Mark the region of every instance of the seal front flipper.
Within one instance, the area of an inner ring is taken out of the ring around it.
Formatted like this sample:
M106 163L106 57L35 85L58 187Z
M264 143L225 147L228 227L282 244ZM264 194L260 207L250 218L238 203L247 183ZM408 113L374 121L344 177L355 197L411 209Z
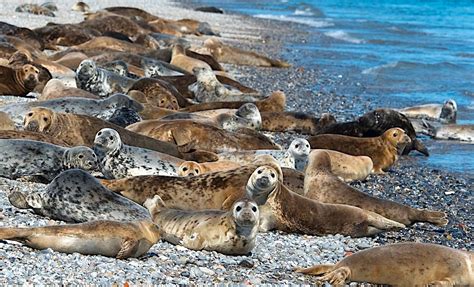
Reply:
M297 268L293 271L300 273L311 275L320 275L325 274L333 270L335 266L336 265L331 264L323 265L325 264L321 265L317 265L307 268Z
M124 259L133 256L137 250L140 242L131 238L124 238L121 244L121 248L120 250L116 256L117 259Z
M8 199L11 204L15 207L21 209L26 209L30 208L26 199L26 195L21 192L17 191L14 191L8 195Z

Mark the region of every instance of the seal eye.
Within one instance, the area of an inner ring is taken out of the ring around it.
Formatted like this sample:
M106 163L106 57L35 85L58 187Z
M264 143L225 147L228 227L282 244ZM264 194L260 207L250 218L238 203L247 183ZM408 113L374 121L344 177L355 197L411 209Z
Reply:
M306 145L306 148L309 148L309 145Z
M196 169L194 170L196 174L200 174L199 173L198 169Z
M299 144L296 144L295 147L298 148L299 148Z
M393 135L394 138L398 136L397 132L396 134L395 132Z
M101 136L102 134L102 132L100 132L99 131L98 136Z
M257 208L254 206L253 205L252 210L253 212L257 212Z
M79 159L83 159L84 157L81 153L78 157Z
M46 122L49 120L47 119L49 118L45 117L42 119Z
M27 116L29 117L32 117L33 115L33 113L31 112L30 113L29 112Z
M237 206L236 209L237 212L239 212L243 209L242 208L241 206Z
M163 100L161 100L160 103L162 104L166 101Z
M275 174L273 173L271 173L271 177L274 178L275 178Z
M258 170L257 174L258 172L258 174L262 174L262 170Z
M183 167L182 169L185 173L188 169L187 167Z

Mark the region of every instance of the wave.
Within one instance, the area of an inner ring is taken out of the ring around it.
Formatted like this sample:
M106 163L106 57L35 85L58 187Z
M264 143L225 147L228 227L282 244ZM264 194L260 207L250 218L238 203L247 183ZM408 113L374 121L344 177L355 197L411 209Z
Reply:
M393 70L410 69L425 69L433 71L438 71L441 69L461 69L458 65L448 62L443 62L431 64L421 63L417 62L401 61L397 61L389 63L369 68L362 71L362 74L378 74L385 73L389 72Z
M353 36L352 36L346 32L341 30L337 30L335 31L331 31L324 33L327 36L335 39L340 40L351 43L358 44L364 43L366 42L362 39L357 38Z
M257 14L253 16L255 17L264 19L268 19L280 21L290 22L307 25L318 28L330 27L334 25L333 23L327 21L321 20L294 17L290 16L283 15L261 14Z
M289 7L295 10L294 11L293 14L299 16L312 16L316 17L321 18L325 17L325 14L319 9L310 5L304 3L294 7Z

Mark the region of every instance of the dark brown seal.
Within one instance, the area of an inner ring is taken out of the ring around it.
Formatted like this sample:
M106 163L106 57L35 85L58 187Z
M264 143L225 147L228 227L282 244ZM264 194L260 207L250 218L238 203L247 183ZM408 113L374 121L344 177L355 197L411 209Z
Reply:
M18 68L13 69L9 67L0 66L0 95L4 95L25 96L35 88L38 83L39 70L35 67L28 64Z

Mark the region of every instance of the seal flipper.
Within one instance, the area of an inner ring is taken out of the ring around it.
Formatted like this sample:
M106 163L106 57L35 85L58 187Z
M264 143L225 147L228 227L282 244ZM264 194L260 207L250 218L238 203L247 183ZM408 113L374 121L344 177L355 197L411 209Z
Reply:
M336 286L344 286L347 279L349 279L351 274L351 270L347 267L340 267L321 277L316 280L323 282L328 281L331 285Z
M373 212L367 211L367 221L369 225L368 228L369 234L367 235L373 235L380 232L377 231L394 230L398 230L406 227L404 224L391 220ZM376 233L371 233L374 232Z
M133 255L136 251L138 248L139 243L138 241L131 238L124 238L122 242L120 251L118 253L116 256L117 259L124 259L133 256Z
M320 275L325 274L334 270L335 265L331 264L323 264L321 265L315 265L311 267L307 268L297 268L293 271L300 273L311 275Z
M34 232L31 228L17 228L3 227L5 228L0 228L0 239L3 240L10 240L22 242L26 241L27 237L31 236Z
M14 191L8 195L8 199L11 204L15 207L21 209L26 209L30 208L30 207L26 199L26 195L21 192L17 191Z
M424 155L427 156L429 156L429 152L427 148L422 142L417 139L414 139L413 144L414 149L418 151Z
M429 222L434 224L438 226L445 226L449 222L447 218L446 217L446 213L437 211L423 210L419 210L419 213L415 220L423 222Z

